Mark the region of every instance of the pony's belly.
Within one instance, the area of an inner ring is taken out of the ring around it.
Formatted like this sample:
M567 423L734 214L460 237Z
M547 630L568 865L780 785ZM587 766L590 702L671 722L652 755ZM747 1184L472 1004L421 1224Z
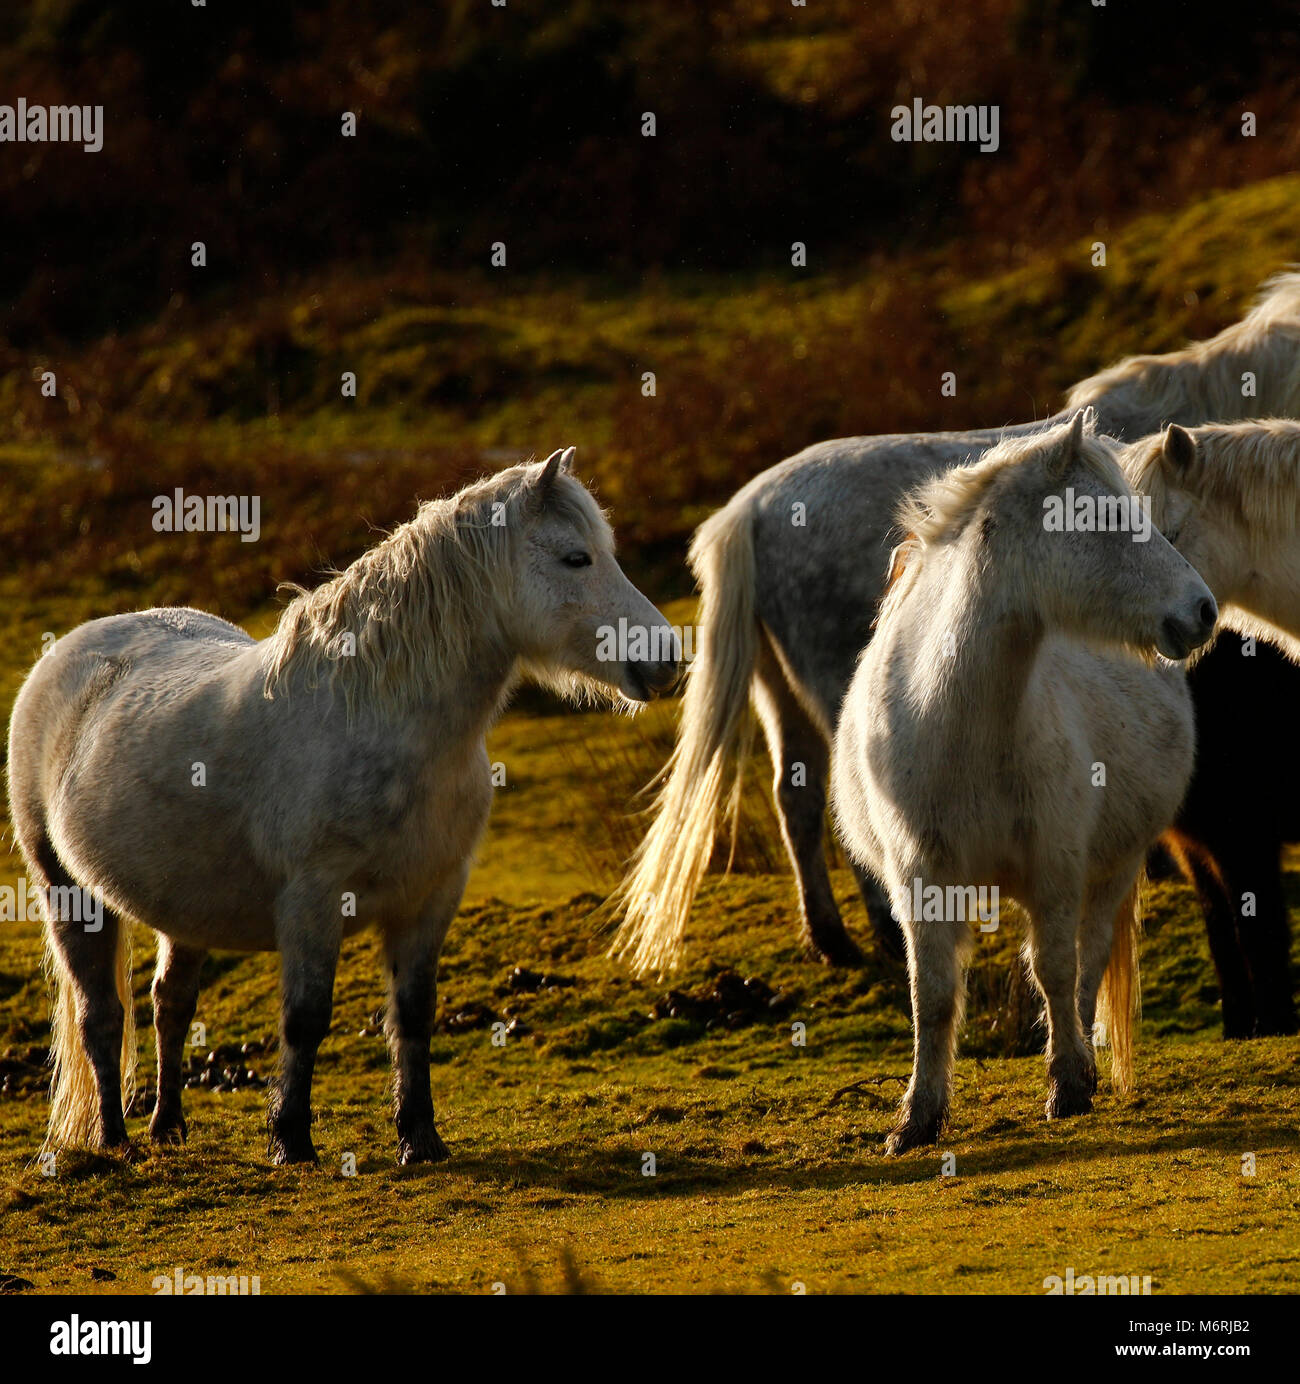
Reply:
M116 911L143 924L181 944L207 949L272 950L276 947L274 928L274 895L269 883L245 863L233 860L210 859L187 875L179 870L155 878L133 870L131 860L111 870L93 871L84 864L76 847L59 851L70 860L75 874L103 891L105 903Z
M166 936L178 944L203 950L224 950L257 952L278 950L270 913L258 917L238 918L228 916L220 920L180 918L173 914L159 915L157 920L137 919L153 930Z
M145 919L138 920L179 943L207 950L226 950L256 952L270 952L280 950L274 929L272 910L268 907L265 911L242 914L229 913L219 917L191 918L183 921L161 914L156 922ZM344 921L341 934L346 938L372 927L377 920L372 914Z
M98 791L73 779L49 823L56 852L81 885L102 890L106 900L119 911L183 941L191 933L218 931L240 938L227 944L240 948L264 945L258 938L267 935L276 886L268 874L260 867L238 812L222 811L216 794L158 801L157 796L118 785Z

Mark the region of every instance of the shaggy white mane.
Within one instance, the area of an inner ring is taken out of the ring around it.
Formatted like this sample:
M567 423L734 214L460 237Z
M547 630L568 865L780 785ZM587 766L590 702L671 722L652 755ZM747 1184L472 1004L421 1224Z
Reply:
M350 712L359 699L391 695L402 687L439 685L464 666L474 645L492 636L495 614L511 599L517 547L534 518L528 511L535 471L524 463L474 483L450 497L422 503L415 516L322 585L310 591L289 585L297 593L285 609L275 632L266 642L265 694L269 699L297 673L310 685L341 684ZM546 499L547 511L573 523L596 546L613 544L608 522L590 492L572 476L559 472ZM355 655L341 657L348 634L355 638Z

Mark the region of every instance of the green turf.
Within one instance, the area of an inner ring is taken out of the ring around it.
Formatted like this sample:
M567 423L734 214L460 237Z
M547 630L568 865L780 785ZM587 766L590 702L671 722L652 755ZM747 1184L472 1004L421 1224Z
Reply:
M365 934L347 943L315 1089L320 1167L274 1170L264 1158L263 1091L187 1091L190 1137L186 1148L149 1151L140 1117L129 1122L144 1155L134 1162L77 1152L59 1154L52 1179L35 1164L46 1106L39 1092L0 1101L0 1270L32 1280L38 1291L149 1291L155 1274L257 1275L262 1291L452 1290L777 1291L1040 1292L1051 1273L1150 1275L1154 1292L1289 1291L1300 1266L1300 1053L1292 1039L1225 1044L1217 1036L1212 970L1188 890L1168 883L1153 888L1145 960L1148 995L1133 1096L1102 1090L1093 1116L1047 1125L1041 1058L1007 1056L1000 981L1014 966L1015 936L981 938L973 966L972 1011L957 1075L953 1125L937 1149L888 1160L880 1151L910 1061L900 976L878 962L851 974L807 963L795 943L787 881L767 874L711 879L703 891L678 989L702 994L720 967L759 977L785 998L783 1010L736 1030L650 1014L668 986L633 981L604 957L591 894L534 903L491 897L504 869L490 842L444 956L439 1019L479 1007L532 1030L496 1048L486 1027L434 1037L433 1089L451 1162L406 1170L396 1167L383 1039L363 1032L381 999L376 942ZM277 1003L273 957L216 958L198 1008L209 1046L273 1038ZM45 1039L35 928L19 924L0 937L0 1040L18 1049ZM506 982L517 965L575 983L535 994L511 994ZM142 934L136 977L137 1011L147 1023L148 943ZM847 874L836 872L839 894L860 931ZM806 1024L806 1047L792 1044L793 1024Z

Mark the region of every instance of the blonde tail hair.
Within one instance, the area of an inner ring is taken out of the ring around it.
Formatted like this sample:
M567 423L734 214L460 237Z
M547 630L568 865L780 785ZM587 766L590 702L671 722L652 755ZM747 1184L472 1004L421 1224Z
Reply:
M1098 1016L1108 1037L1111 1054L1111 1078L1113 1087L1121 1092L1132 1090L1134 1032L1140 1009L1139 945L1141 933L1141 895L1146 873L1141 872L1121 904L1115 918L1110 955L1099 996Z
M725 507L698 528L688 558L701 590L698 654L689 668L675 746L654 809L654 819L612 901L625 913L609 955L626 959L636 973L661 972L675 965L693 900L711 858L718 810L730 761L740 759L747 737L750 689L758 653L758 630L755 612L755 558L751 517L745 506ZM732 812L738 811L738 792L732 790Z
M60 1146L83 1146L95 1144L101 1136L98 1090L92 1065L82 1041L78 1011L78 987L59 956L51 934L51 923L45 922L45 968L56 988L51 1023L50 1061L52 1066L51 1105L44 1150ZM120 1063L121 1093L124 1110L128 1108L135 1094L137 1048L132 991L132 955L129 923L119 918L114 961L115 985L125 1015Z

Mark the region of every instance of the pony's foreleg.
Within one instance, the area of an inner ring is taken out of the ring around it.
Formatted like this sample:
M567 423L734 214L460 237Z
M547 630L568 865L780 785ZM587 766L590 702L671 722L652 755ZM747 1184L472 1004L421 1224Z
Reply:
M1079 943L1081 932L1077 910L1060 903L1051 909L1033 912L1030 919L1028 950L1033 977L1046 1001L1048 1025L1047 1064L1049 1093L1045 1111L1049 1119L1089 1113L1096 1087L1096 1066L1090 1042L1085 1037L1081 1013ZM1100 982L1110 947L1110 932L1114 906L1113 899L1105 927L1105 948L1096 982ZM1081 931L1099 944L1100 920ZM1096 994L1093 990L1091 1008L1095 1014Z
M1183 850L1184 869L1189 872L1203 912L1211 956L1218 976L1221 999L1223 1033L1224 1039L1242 1039L1254 1036L1257 1025L1255 997L1237 933L1236 909L1228 885L1214 856L1193 844Z
M437 895L412 928L385 930L384 943L389 985L389 999L386 1030L394 1074L395 1119L400 1164L438 1161L451 1156L436 1128L430 1085L429 1047L436 1010L436 974L440 949L463 892L464 875L453 888Z
M310 1134L310 1093L317 1048L328 1032L332 1011L332 995L342 933L340 893L292 884L277 899L275 926L278 947L281 953L282 993L279 1076L271 1097L268 1117L269 1155L278 1164L317 1160Z
M914 1068L895 1127L887 1140L886 1151L893 1155L937 1140L947 1120L956 1043L963 1015L965 994L964 959L972 944L966 922L914 921L905 924L914 1032Z
M205 954L202 950L182 946L163 935L159 935L158 957L152 989L158 1069L157 1099L149 1130L152 1140L161 1143L183 1142L188 1134L182 1108L182 1063L185 1040L197 1006L200 973Z
M1245 916L1244 909L1237 912L1236 927L1251 984L1256 1015L1255 1032L1260 1036L1295 1034L1298 1028L1290 968L1290 930L1288 910L1283 892L1277 841L1263 840L1242 851L1240 858L1232 861L1231 873L1234 884L1245 886L1234 890L1234 900L1239 903L1246 892L1255 893L1254 917Z

